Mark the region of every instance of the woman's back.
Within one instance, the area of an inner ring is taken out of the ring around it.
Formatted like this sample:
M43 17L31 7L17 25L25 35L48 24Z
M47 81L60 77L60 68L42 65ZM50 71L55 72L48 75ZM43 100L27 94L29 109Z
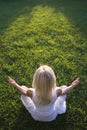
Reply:
M45 121L51 121L55 119L58 114L59 112L60 114L60 109L63 111L61 111L63 114L66 110L66 106L60 108L60 107L58 103L59 102L61 101L58 101L57 93L56 89L54 90L53 97L50 103L45 105L44 104L40 104L39 105L38 100L35 94L35 90L36 89L32 88L32 92L33 96L32 94L32 99L26 96L22 95L22 99L21 97L23 104L24 102L24 105L29 112L30 114L31 112L31 115L35 120L47 122ZM65 100L66 99L64 99L63 104ZM31 107L29 106L31 103Z
M44 65L45 66L40 66L36 71L33 77L32 87L35 88L35 94L39 103L40 104L44 104L45 105L50 103L53 97L53 93L56 86L56 77L52 69L48 66Z

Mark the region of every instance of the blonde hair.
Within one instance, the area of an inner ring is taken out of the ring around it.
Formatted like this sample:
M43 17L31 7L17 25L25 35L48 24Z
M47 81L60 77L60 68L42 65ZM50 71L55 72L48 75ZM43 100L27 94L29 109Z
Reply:
M44 66L40 66L36 71L33 77L32 87L35 88L35 92L37 99L38 103L41 104L47 104L51 102L53 95L53 91L56 86L56 77L53 70L48 66L46 65L42 65Z

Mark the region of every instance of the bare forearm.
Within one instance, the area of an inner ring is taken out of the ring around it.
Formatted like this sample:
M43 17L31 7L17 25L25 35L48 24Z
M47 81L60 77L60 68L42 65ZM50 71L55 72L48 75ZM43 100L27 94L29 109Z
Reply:
M71 85L62 89L62 95L66 94L72 89L79 84L79 78L75 79L71 84Z
M8 77L8 79L9 83L17 89L18 89L21 94L26 95L27 91L27 87L22 87L18 84L17 83L17 82L10 77ZM26 89L25 90L25 88L26 88Z
M9 83L17 89L18 89L21 94L28 96L32 98L32 92L29 88L25 86L21 86L18 84L17 83L17 82L10 77L8 77L8 79Z
M14 87L18 89L21 94L26 95L27 91L21 86L19 84L15 83L14 86Z
M70 90L74 88L75 87L71 85L62 89L62 95L67 94Z

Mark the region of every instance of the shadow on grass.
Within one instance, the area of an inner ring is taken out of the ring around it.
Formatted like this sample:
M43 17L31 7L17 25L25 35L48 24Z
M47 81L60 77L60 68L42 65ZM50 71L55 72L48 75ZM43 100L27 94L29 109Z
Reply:
M42 122L41 122L33 120L33 118L31 116L23 106L22 109L21 108L20 113L17 118L13 128L11 129L16 130L14 129L19 130L19 129L24 130L29 129L30 130L35 129L36 130L40 129L41 130L52 130L56 128L58 129L56 130L64 130L62 129L66 130L66 122L65 124L66 120L66 114L59 116L58 116L56 120L52 122L44 122L46 123Z
M16 18L17 20L17 16L18 18L21 14L24 15L28 10L28 13L30 13L33 7L37 5L37 2L33 1L33 2L30 0L23 1L25 0L18 1L16 0L15 1L9 0L1 0L0 3L0 13L1 11L0 16L0 34L3 34L15 20ZM28 7L27 9L25 8Z
M27 1L23 0L19 1L15 0L16 1L8 0L1 0L0 7L0 12L3 12L0 15L1 19L0 20L0 33L4 32L6 28L8 28L13 21L15 21L16 18L22 14L22 15L26 15L26 12L28 17L31 12L33 8L34 7L38 5L46 6L54 8L56 12L60 11L61 12L69 19L71 23L75 24L76 27L79 28L79 29L86 39L87 31L87 7L86 9L87 5L87 1L83 2L82 0L65 0L67 1L61 0L42 0L44 1L38 0L34 1L30 0L25 0Z
M76 28L77 29L82 33L80 34L86 38L87 38L87 1L77 0L56 0L52 1L54 0L49 0L48 5L49 6L55 9L55 13L56 12L60 11L62 13L67 17L71 24L72 23Z
M31 116L23 106L21 110L20 109L20 114L19 114L13 127L12 126L12 130L28 130L26 129L33 130L31 129L39 130L37 129L42 130L56 130L54 129L61 130L78 130L76 129L80 130L82 129L86 130L86 126L85 125L87 124L82 125L84 124L79 124L79 123L77 124L72 122L68 122L66 121L67 119L67 112L66 114L58 115L58 117L56 118L57 119L51 122L41 122L33 120L33 118Z

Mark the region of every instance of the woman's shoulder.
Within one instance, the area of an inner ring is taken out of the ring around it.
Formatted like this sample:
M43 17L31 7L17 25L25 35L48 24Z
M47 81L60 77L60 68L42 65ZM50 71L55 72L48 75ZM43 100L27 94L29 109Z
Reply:
M63 85L59 87L56 87L56 90L57 96L61 96L63 93L63 89L67 87L66 85Z
M33 88L29 88L29 90L34 91L36 89Z
M55 89L57 96L57 97L61 95L62 92L61 87L56 87Z
M33 88L29 88L27 92L27 95L32 98L33 96L34 91L35 89Z

